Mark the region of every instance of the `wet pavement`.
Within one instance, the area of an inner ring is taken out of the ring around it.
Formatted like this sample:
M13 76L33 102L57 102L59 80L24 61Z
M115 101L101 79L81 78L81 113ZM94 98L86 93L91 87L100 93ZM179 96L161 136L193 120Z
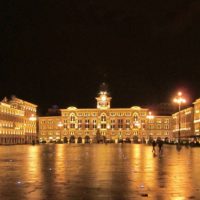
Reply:
M188 148L184 147L178 152L175 146L164 145L162 155L153 156L152 151L152 147L147 145L135 144L45 144L36 146L21 145L11 146L0 146L0 200L24 200L28 199L33 200L83 200L100 200L145 199L168 200L200 199L200 148Z

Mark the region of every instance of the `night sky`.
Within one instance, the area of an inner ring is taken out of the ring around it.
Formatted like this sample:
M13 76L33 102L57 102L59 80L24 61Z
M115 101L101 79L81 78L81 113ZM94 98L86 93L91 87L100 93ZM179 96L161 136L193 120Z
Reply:
M194 99L200 97L200 0L168 0L164 1L158 0L151 1L145 0L118 1L114 0L83 0L79 1L69 0L18 0L6 0L0 8L1 12L0 23L1 28L0 47L0 64L1 68L0 89L0 97L15 95L20 98L38 104L41 113L56 103L61 109L72 105L82 108L97 106L94 97L98 94L100 83L107 82L112 98L112 107L130 107L134 105L142 106L164 102L170 102L172 97L180 87L188 96L190 105Z

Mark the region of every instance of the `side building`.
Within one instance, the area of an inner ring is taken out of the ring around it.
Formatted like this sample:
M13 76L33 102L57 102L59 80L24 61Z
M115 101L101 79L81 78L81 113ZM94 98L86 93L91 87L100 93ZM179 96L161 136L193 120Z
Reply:
M61 115L59 116L39 117L39 135L40 141L44 141L48 142L53 141L61 141L73 143L83 143L105 141L116 142L141 142L139 141L147 142L150 138L157 139L158 137L162 139L171 139L171 116L157 116L152 119L149 118L149 110L145 108L134 106L130 108L111 108L111 99L112 99L106 91L101 91L98 97L96 97L97 103L97 108L93 108L79 109L75 107L69 107L66 109L61 109Z
M199 138L200 136L200 98L198 99L193 103L194 105L194 137Z
M6 97L0 103L0 144L22 144L35 142L37 138L36 116L37 109L37 105L36 105L13 96L9 101Z
M172 117L170 116L156 116L152 117L147 117L147 125L146 130L147 138L154 139L159 138L168 142L173 139L172 130L171 132L172 126Z
M186 140L190 142L195 142L195 141L199 143L200 141L200 98L198 99L196 99L193 103L193 105L194 106L183 109L179 112L172 114L172 137L174 140L174 141L178 142L178 136L180 132L180 139L182 140Z
M178 141L178 140L179 130L180 132L180 139L183 140L187 140L193 136L194 134L194 122L193 124L194 118L194 109L193 107L189 107L189 108L184 109L179 112L177 112L172 115L172 122L173 136L174 140Z

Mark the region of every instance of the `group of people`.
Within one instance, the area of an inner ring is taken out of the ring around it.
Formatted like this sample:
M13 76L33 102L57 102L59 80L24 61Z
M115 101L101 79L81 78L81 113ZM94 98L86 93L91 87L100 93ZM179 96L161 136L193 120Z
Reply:
M156 140L158 141L153 140L152 143L152 147L153 147L152 151L155 155L156 153L156 149L155 148L158 143L159 153L159 154L163 152L162 151L163 141L161 140Z

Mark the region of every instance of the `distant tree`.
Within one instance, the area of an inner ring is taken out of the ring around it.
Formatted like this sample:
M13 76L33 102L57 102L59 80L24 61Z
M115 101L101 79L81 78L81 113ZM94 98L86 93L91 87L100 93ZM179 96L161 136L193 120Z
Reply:
M94 138L94 142L99 143L100 143L102 139L101 134L99 129L97 129L96 134Z
M134 143L138 143L138 136L134 135L136 136L133 136L133 141Z
M68 141L67 137L64 137L63 142L65 143L69 142Z

